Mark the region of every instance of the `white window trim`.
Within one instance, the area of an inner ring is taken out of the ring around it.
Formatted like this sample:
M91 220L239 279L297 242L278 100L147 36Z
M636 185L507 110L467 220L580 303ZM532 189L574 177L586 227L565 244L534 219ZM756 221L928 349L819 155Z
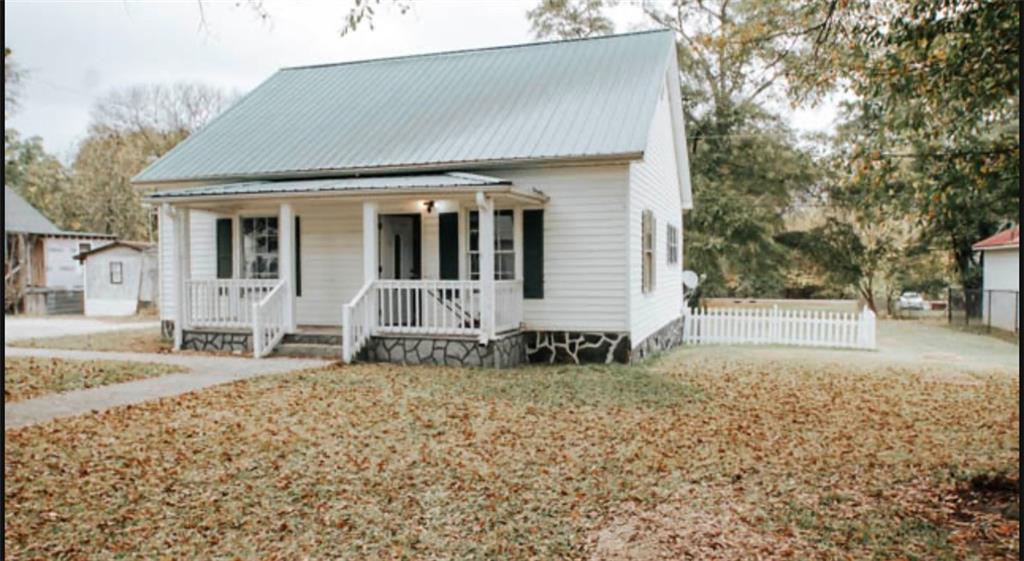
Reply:
M238 259L238 279L258 279L273 280L281 278L280 255L281 255L280 238L280 228L281 230L280 217L278 214L253 212L254 213L239 214L236 221L237 227L232 229L237 229L238 234L237 243L238 247L237 251ZM252 277L248 276L249 272L245 265L245 254L243 222L246 220L261 219L259 218L267 219L272 218L278 220L278 226L277 239L278 243L276 252L277 260L277 276L272 278L268 277Z
M515 208L494 208L495 217L502 212L510 212L513 220L513 232L512 236L513 248L509 250L494 249L495 281L520 279L521 266L520 245L517 234L517 229L522 220L517 220L517 214L521 217L521 213L517 213ZM471 217L473 213L477 213L479 209L471 208L465 214L465 251L464 249L466 279L471 280L479 280L479 275L474 279L472 268L472 256L479 253L479 248L475 251L471 251ZM505 278L498 277L499 255L512 255L513 267L510 277ZM497 227L495 222L495 241L497 244Z
M641 216L641 274L642 294L648 294L652 293L656 290L657 250L657 221L654 212L649 209L643 209ZM644 227L649 218L648 228Z

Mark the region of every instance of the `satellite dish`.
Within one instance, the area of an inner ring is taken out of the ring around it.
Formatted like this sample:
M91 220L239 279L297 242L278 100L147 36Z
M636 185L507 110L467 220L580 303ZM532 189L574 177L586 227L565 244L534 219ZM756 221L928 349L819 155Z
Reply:
M689 289L695 289L699 283L698 275L694 271L688 270L682 271L682 281L685 287Z

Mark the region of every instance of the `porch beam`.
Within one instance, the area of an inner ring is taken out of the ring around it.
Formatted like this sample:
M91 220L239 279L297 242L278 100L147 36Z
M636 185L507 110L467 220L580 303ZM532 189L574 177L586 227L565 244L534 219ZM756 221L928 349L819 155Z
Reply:
M368 284L378 279L379 275L378 250L378 203L371 201L365 201L363 204L363 262L364 284Z
M279 243L279 255L278 272L279 278L285 281L284 312L285 332L294 333L296 328L295 313L295 289L296 285L295 272L295 252L294 211L291 203L281 203L279 207L278 227Z
M476 200L478 208L479 228L479 273L481 317L481 343L485 343L494 337L495 318L494 249L494 202L482 191L477 193Z

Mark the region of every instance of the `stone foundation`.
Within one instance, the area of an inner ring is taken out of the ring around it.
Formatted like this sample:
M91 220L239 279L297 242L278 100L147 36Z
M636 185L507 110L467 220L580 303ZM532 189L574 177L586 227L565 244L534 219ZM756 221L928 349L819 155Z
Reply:
M526 362L526 348L524 336L520 333L491 341L484 346L474 339L452 339L424 337L372 337L360 354L360 359L369 362L388 362L402 364L422 364L464 367L484 367L507 368L514 367Z
M552 332L529 332L524 334L527 342L526 351L529 363L611 363L615 362L626 363L630 362L630 338L628 334L611 332L600 333L554 331Z
M174 320L161 320L160 326L161 328L161 338L166 341L172 341L174 338Z
M637 363L653 355L680 345L683 341L683 329L684 321L683 316L673 320L649 336L632 349L629 356L629 363Z
M184 330L183 335L182 349L211 352L252 353L252 332L220 332L194 331Z

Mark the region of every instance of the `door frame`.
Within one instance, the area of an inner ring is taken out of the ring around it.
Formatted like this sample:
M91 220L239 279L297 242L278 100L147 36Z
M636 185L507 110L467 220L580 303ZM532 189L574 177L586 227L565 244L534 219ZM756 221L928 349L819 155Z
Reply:
M377 268L378 278L381 278L384 269L382 261L383 253L383 245L384 241L381 233L383 229L383 219L390 217L402 217L412 219L413 223L412 229L413 233L412 248L413 246L413 280L422 279L422 262L423 258L422 243L423 238L422 233L423 223L420 213L387 213L389 214L378 214L378 229Z

